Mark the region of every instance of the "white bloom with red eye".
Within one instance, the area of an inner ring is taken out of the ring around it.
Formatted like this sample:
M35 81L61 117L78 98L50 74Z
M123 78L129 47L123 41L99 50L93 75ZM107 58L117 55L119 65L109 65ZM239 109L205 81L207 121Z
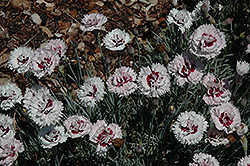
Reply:
M24 150L23 144L18 140L14 138L9 138L11 139L4 139L0 141L0 165L7 166L11 166L13 163L17 158L19 153L23 152Z
M197 4L195 8L192 12L191 15L194 20L198 20L202 14L206 14L210 9L211 8L210 1L208 0L205 0L201 1Z
M34 52L31 48L22 46L17 48L10 52L10 57L8 63L8 64L12 70L17 70L19 74L20 73L24 73L28 71L29 70L29 66L32 58L34 56Z
M49 75L54 71L55 67L59 64L59 60L60 58L53 50L49 49L38 49L34 51L34 56L32 60L31 59L31 64L30 68L31 72L33 72L35 76L39 78L39 79L46 74L50 74Z
M109 148L112 144L111 140L117 138L122 138L122 134L121 127L116 124L112 123L108 125L106 124L104 120L98 120L92 127L92 128L89 134L90 138L90 142L91 141L97 144L97 153L104 155Z
M101 26L107 22L107 17L102 14L96 13L92 13L90 14L84 15L84 17L81 22L82 24L81 23L80 27L83 32L88 31L99 30L103 30L105 29Z
M250 155L246 156L242 158L238 161L237 166L249 166L250 164Z
M66 142L67 138L67 135L65 134L64 127L62 126L49 126L41 129L39 133L39 138L41 141L42 147L45 148L51 148L55 146L59 143L61 143Z
M200 57L204 57L208 59L214 58L215 57L220 54L222 49L226 47L226 43L225 36L223 32L220 32L220 30L216 28L211 24L204 24L197 28L190 37L190 42L189 40L190 46L190 52Z
M8 110L15 106L15 103L21 103L21 101L23 98L21 90L15 83L8 83L5 85L0 86L0 100L1 104L0 107L4 110Z
M219 166L220 164L217 159L209 154L201 153L198 154L197 152L195 155L194 153L193 160L194 162L193 163L189 163L189 166Z
M32 120L37 124L40 126L52 125L57 123L61 118L62 117L63 103L53 97L52 96L47 88L40 86L33 86L35 87L27 88L24 97L24 106L27 110L27 112Z
M103 42L106 48L113 51L119 50L123 50L124 49L126 44L131 41L130 35L124 31L123 31L119 29L115 29L113 30L107 34L106 35L103 39Z
M162 95L163 95L170 90L170 77L168 73L166 68L161 64L157 63L153 64L151 65L153 66L142 67L140 70L139 75L137 81L139 85L139 90L140 88L141 93L149 97L159 97Z
M81 86L79 91L77 93L78 98L79 98L81 103L86 107L94 107L96 103L102 101L105 94L104 87L105 89L104 82L98 77L94 77L92 78L87 78L86 82Z
M56 53L59 57L63 57L64 56L67 49L67 47L64 41L60 39L53 39L51 40L45 44L44 48L49 50L53 50L55 54Z
M170 24L174 23L175 24L179 27L179 30L183 33L187 30L192 26L192 23L193 19L191 17L191 13L185 10L182 10L172 9L169 14L167 20L168 23Z
M182 86L186 82L194 84L197 84L201 79L203 75L203 73L199 70L198 70L195 64L192 64L188 61L181 55L178 55L168 66L168 71L173 74L175 75L176 81L178 86Z
M126 96L134 92L137 88L136 79L137 75L132 68L123 66L124 67L117 68L112 76L109 77L107 81L108 90L112 92L116 93L120 96Z
M250 63L248 63L245 61L237 61L236 70L238 75L239 74L241 76L242 76L248 73L250 68Z
M74 138L84 137L85 135L89 134L90 131L92 127L92 122L91 124L90 120L83 116L78 115L74 115L69 117L64 121L64 126L66 127L67 131L66 133L69 137Z
M213 74L209 73L205 76L204 75L203 84L207 89L207 91L205 95L204 93L203 100L204 100L206 104L211 105L217 105L222 103L223 102L227 102L229 101L231 96L231 92L225 87L225 82L216 79L216 78Z
M7 115L1 114L0 115L0 143L2 139L9 139L14 138L15 133L14 126L14 120Z
M172 129L177 140L181 142L183 144L196 144L202 139L203 135L206 130L208 126L208 124L204 117L200 115L199 115L193 111L187 112L188 111L185 112L180 114L177 119L172 126Z
M221 105L213 107L210 110L210 114L217 129L219 130L223 130L228 134L232 133L234 131L240 126L241 122L240 113L238 109L230 103L228 102L226 103L222 103Z

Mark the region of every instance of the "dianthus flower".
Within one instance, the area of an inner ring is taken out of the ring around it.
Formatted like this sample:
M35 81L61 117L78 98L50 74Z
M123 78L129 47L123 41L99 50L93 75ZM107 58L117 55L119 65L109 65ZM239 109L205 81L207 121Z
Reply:
M63 104L62 102L56 99L50 94L48 89L44 87L40 86L33 86L35 87L27 88L24 97L24 106L27 110L27 112L32 120L40 126L52 125L56 123L60 120L62 116Z
M228 102L226 103L222 103L221 105L213 107L210 110L210 114L212 118L216 128L219 130L223 130L228 134L232 133L234 131L240 126L241 122L240 113L238 109L230 103Z
M194 162L193 163L189 163L189 166L219 166L220 164L217 159L209 154L201 153L198 154L197 152L195 155L194 153L193 160Z
M202 14L206 14L210 9L211 8L210 1L208 0L205 0L201 1L197 4L195 8L192 12L191 15L194 20L198 20Z
M203 85L207 88L207 91L205 95L204 93L203 100L204 100L206 104L211 105L217 105L223 102L227 102L229 101L231 96L231 92L227 89L227 84L224 80L220 80L216 79L216 78L213 74L209 73L204 77L203 81Z
M124 49L126 44L131 41L130 35L124 31L123 31L119 29L115 29L113 30L107 34L106 35L103 39L103 42L106 48L113 51L119 50L123 50Z
M250 68L250 63L248 63L245 61L237 61L236 70L238 75L239 74L241 76L242 76L248 73Z
M8 110L12 108L13 106L14 108L15 103L21 103L22 98L23 98L21 90L15 83L8 83L5 85L0 86L0 99L1 103L0 107L4 110Z
M121 129L117 124L113 123L107 125L104 120L98 120L92 127L92 128L89 134L90 141L91 141L97 144L97 153L100 155L105 155L109 148L112 144L111 140L117 138L122 138L122 133Z
M63 40L59 39L53 39L51 40L45 44L44 48L49 50L53 50L55 54L56 53L59 57L63 57L65 54L67 48L66 44Z
M4 139L0 141L0 165L9 166L11 166L13 163L17 158L19 153L23 152L24 150L23 144L18 140L14 138L9 138L11 139Z
M34 73L34 75L40 79L40 78L46 74L50 74L49 75L53 72L55 68L59 63L59 61L60 57L53 50L49 49L38 49L34 51L34 56L32 60L31 61L30 71Z
M201 79L203 75L203 73L198 69L196 63L189 60L182 55L178 55L168 66L168 71L173 74L174 74L176 79L177 85L181 86L186 82L194 84L197 84ZM188 53L182 53L185 54L190 54Z
M242 158L238 161L237 166L249 166L250 164L250 155L246 156Z
M7 115L1 114L0 115L0 143L2 139L9 139L14 138L15 133L14 126L14 120Z
M105 94L104 87L105 89L104 82L98 77L94 77L92 78L87 78L87 79L84 84L80 87L80 89L77 93L78 98L79 98L81 103L86 107L94 107L96 103L102 101Z
M239 125L236 129L236 133L241 137L245 135L248 131L248 127L245 123L241 123L240 126Z
M190 52L200 57L204 57L208 59L214 58L215 57L221 53L221 49L225 48L226 46L225 36L224 33L220 32L220 30L216 28L211 24L204 24L197 28L190 37L190 42L189 40L190 46Z
M45 148L51 148L55 146L59 143L67 142L66 141L67 139L67 135L65 134L64 127L62 126L47 126L43 128L42 128L39 133L39 138L41 141L42 147Z
M162 95L163 95L170 90L170 77L168 73L167 74L167 70L162 64L156 63L150 66L144 67L141 68L139 74L137 81L139 85L139 90L140 88L141 93L149 97L158 97Z
M132 68L123 66L121 67L116 69L113 75L109 77L107 81L108 89L110 91L116 93L120 96L126 96L134 92L137 88L137 84L135 83L137 75Z
M206 130L208 126L208 124L204 117L200 115L199 115L193 111L187 112L188 111L185 112L180 114L175 122L172 127L172 129L177 140L181 142L183 144L195 144L199 142L202 138L204 133Z
M174 9L171 10L168 16L167 20L168 24L172 24L172 23L176 24L179 28L179 30L183 33L187 30L192 26L192 23L193 19L191 17L191 13L185 10L178 10L174 8Z
M90 120L83 116L79 115L75 115L68 117L64 122L64 126L66 127L67 131L66 133L69 137L74 138L84 137L85 135L89 134L90 131L92 127L92 122L91 124Z
M22 46L17 48L10 52L10 57L8 63L8 64L10 67L10 69L15 70L19 73L24 73L28 71L29 70L29 66L32 58L34 56L34 52L31 48Z
M84 17L81 22L82 24L81 23L80 27L83 32L88 31L99 30L103 30L105 29L101 26L107 22L107 17L102 14L96 13L92 13L90 14L84 15Z
M249 54L250 52L250 44L248 44L246 49L245 52L247 54Z

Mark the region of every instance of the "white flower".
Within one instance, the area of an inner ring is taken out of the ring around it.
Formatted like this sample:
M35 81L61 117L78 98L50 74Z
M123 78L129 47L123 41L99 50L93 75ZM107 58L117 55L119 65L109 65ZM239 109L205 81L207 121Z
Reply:
M132 68L123 66L121 67L116 69L113 75L108 78L107 82L108 90L112 92L116 93L120 96L126 96L134 92L137 88L137 84L135 83L137 75Z
M202 14L203 14L207 13L210 9L211 5L210 6L210 1L208 0L202 0L204 1L200 1L196 6L194 10L193 10L191 15L194 20L198 20Z
M199 142L202 138L204 133L206 130L208 126L208 124L204 117L200 115L199 115L193 111L187 112L188 111L185 112L180 114L175 122L172 127L172 129L177 140L181 142L183 144L195 144Z
M245 123L241 123L240 126L239 125L236 129L236 133L241 137L245 135L248 131L248 127Z
M119 29L115 29L113 30L107 34L106 35L103 39L103 42L106 48L113 51L119 50L123 50L124 49L126 44L131 41L130 35L124 31L123 31Z
M50 49L38 49L34 51L34 56L32 60L31 61L30 71L34 73L34 75L40 79L40 78L46 74L50 74L49 75L53 72L55 68L59 63L59 61L60 57L54 51Z
M205 143L209 142L210 144L211 142L212 146L216 146L215 147L219 145L227 145L229 142L230 141L226 138L214 138L210 137L205 139Z
M236 130L236 128L240 126L241 122L240 113L238 109L230 103L228 102L226 103L222 103L221 105L213 107L210 110L210 114L217 129L219 130L223 130L228 134L229 134Z
M26 107L27 111L27 112L32 120L40 126L52 125L56 123L60 120L62 116L63 104L62 102L56 99L50 94L48 89L44 87L40 86L33 86L35 87L27 88L26 91L24 98L24 107Z
M199 69L198 71L197 67L195 63L192 63L186 59L181 55L178 55L168 66L168 71L173 74L174 74L176 79L177 85L182 86L186 82L194 84L197 84L201 79L203 75L203 74Z
M78 115L74 115L69 117L64 121L64 126L66 127L67 131L67 133L66 133L69 137L74 138L84 137L85 135L89 134L90 131L92 127L92 122L91 124L90 120L83 116Z
M209 154L206 154L201 152L198 154L199 153L194 154L193 159L194 162L193 163L189 163L189 166L219 166L220 164L217 159Z
M140 70L139 75L137 81L139 85L139 90L140 88L141 93L149 97L158 97L162 95L163 95L170 90L170 77L168 73L167 74L167 70L162 64L156 63L155 63L151 65L153 66L142 67Z
M11 166L13 163L17 158L19 153L23 152L24 150L23 144L18 140L14 138L9 138L11 139L4 139L0 141L0 165L7 166Z
M237 166L249 166L250 164L250 155L249 155L247 156L246 156L240 159L240 161L238 161Z
M5 85L0 86L0 99L1 103L0 107L4 110L8 110L12 108L13 106L14 108L15 103L21 103L22 98L23 98L21 90L15 83L8 83Z
M65 135L64 127L62 126L54 126L56 127L51 126L47 126L47 127L42 128L39 133L39 138L41 141L42 147L45 148L51 148L59 143L61 143L66 142L67 138L66 133Z
M7 115L1 114L0 115L0 143L2 139L9 139L14 138L15 133L14 126L14 120Z
M10 57L8 63L8 64L12 70L17 70L19 74L20 73L24 73L28 71L29 69L29 65L33 56L34 56L34 52L31 48L22 46L17 48L10 52Z
M51 40L45 44L44 48L49 50L53 50L59 57L63 57L65 54L67 48L66 44L63 40L59 39L53 39Z
M100 154L105 155L109 148L112 144L111 140L117 138L122 138L122 134L121 127L120 127L116 124L112 123L108 125L106 124L104 120L98 120L92 127L92 128L89 134L90 138L90 142L91 141L97 144L97 153Z
M167 20L169 24L173 24L172 23L176 24L179 28L179 30L183 33L187 30L192 26L192 21L193 21L191 17L191 13L185 10L178 10L174 8L174 9L171 10L168 16Z
M94 77L92 78L87 78L86 82L81 86L79 91L77 93L78 98L79 98L81 103L86 107L94 107L96 103L102 101L105 94L104 87L105 89L104 82L98 77Z
M190 46L190 52L196 55L197 56L204 57L208 59L214 58L215 57L221 53L221 49L225 48L226 46L225 36L224 33L220 32L220 30L216 28L211 24L204 24L197 28L190 37L190 42L189 40Z
M107 17L102 14L96 13L92 13L90 14L84 15L84 17L81 22L83 23L80 26L80 27L83 32L88 31L99 30L103 30L105 29L101 26L107 22Z
M250 44L248 44L247 47L246 51L245 49L246 54L249 54L250 52Z
M203 85L207 88L207 91L205 95L204 93L203 100L204 100L206 104L211 105L217 105L222 103L223 102L227 102L229 101L231 96L231 92L227 89L226 90L225 84L226 86L225 82L216 79L216 78L213 74L209 73L204 77L203 81Z
M236 70L238 75L239 74L241 76L242 76L248 73L250 68L250 63L248 63L245 61L237 61Z

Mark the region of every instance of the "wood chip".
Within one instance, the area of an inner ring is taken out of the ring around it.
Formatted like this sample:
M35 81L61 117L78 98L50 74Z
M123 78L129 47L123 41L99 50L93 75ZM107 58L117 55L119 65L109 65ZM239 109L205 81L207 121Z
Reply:
M40 26L40 27L44 33L45 32L48 36L50 38L52 38L54 36L50 30L46 27L44 26Z

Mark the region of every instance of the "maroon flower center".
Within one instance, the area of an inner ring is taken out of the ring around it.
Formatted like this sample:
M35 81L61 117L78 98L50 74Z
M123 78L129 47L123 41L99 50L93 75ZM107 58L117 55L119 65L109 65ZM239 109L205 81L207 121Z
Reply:
M38 66L38 68L43 69L47 68L45 67L50 67L53 63L51 60L51 58L46 58L45 56L44 61L39 62L41 63L36 62Z
M77 120L77 122L73 122L70 127L69 129L70 129L72 134L76 134L81 133L83 132L85 127L86 127L86 125L83 120Z
M151 74L147 76L146 81L147 79L147 85L150 87L155 87L155 85L159 79L159 76L161 79L164 77L160 77L159 74L159 72L152 71L152 73Z
M213 36L211 34L203 33L202 35L202 39L200 41L200 46L206 47L210 47L214 45L215 42L217 42L217 39Z
M94 83L93 88L93 92L89 92L89 94L87 96L95 98L95 95L97 91L96 85Z
M24 58L26 57L21 54L17 59L18 63L18 65L22 65L28 62L29 58L29 57Z
M234 119L234 116L232 119L228 114L224 112L222 113L221 114L219 118L219 122L222 124L223 124L224 127L228 127L229 126L233 123Z
M187 132L188 134L186 135L195 134L198 130L198 125L194 125L190 126L189 123L188 123L186 127L182 126L181 129L183 132Z
M60 131L51 131L45 135L44 138L46 141L51 142L57 142L59 138Z
M121 86L123 87L124 83L125 84L129 82L132 82L132 77L130 76L128 77L123 75L123 76L116 79L116 83L118 83L114 86L118 87L122 87Z
M119 47L119 46L124 44L125 42L124 38L119 38L118 35L114 35L112 40L115 45L115 47Z
M182 78L186 78L189 77L190 74L195 71L196 66L194 63L193 65L189 64L185 59L185 65L184 63L181 69L178 73Z
M224 92L225 91L221 90L221 88L210 87L207 92L207 94L208 96L213 98L216 97L220 97Z
M93 19L88 19L88 22L84 25L88 27L96 26L100 20L95 18Z
M173 16L174 21L178 24L179 24L183 26L185 23L185 17L184 13L180 12L178 12L175 16L174 18Z
M45 114L45 115L49 114L52 109L51 107L53 106L53 100L49 99L47 99L47 102L44 109L40 112Z
M1 135L0 134L1 137L7 134L9 131L10 130L9 127L7 127L5 128L4 126L0 125Z
M111 139L113 136L113 132L110 128L106 129L108 130L102 129L100 134L98 135L97 139L97 143L102 146L105 147L108 145L112 144Z

